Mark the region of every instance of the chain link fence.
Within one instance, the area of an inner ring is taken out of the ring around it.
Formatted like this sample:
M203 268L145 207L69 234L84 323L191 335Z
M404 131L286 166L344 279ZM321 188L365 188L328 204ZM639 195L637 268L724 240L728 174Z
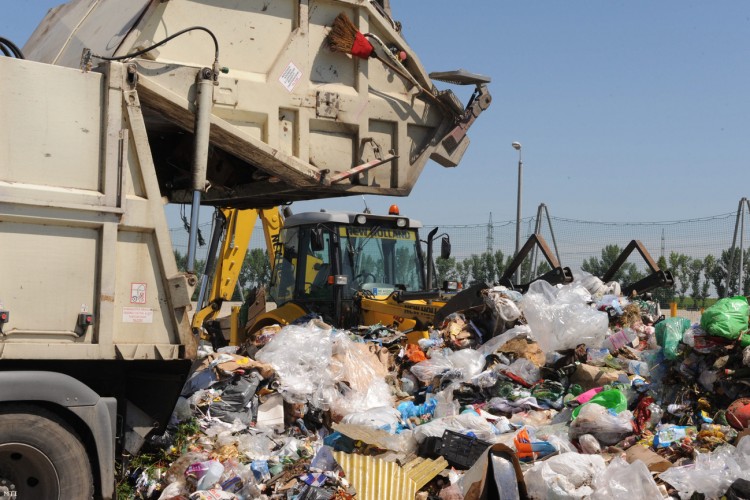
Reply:
M598 222L555 217L540 210L536 216L523 218L521 222L521 247L536 230L559 258L560 265L569 267L575 271L582 268L588 259L602 260L604 247L615 245L622 251L631 240L640 240L656 262L663 256L678 282L678 295L690 296L690 285L687 280L696 281L689 274L691 261L704 261L710 254L717 263L721 263L723 254L727 263L723 266L728 269L728 261L738 219L736 211L697 219L649 222ZM438 234L449 234L454 261L459 264L475 255L502 253L506 259L515 253L516 220L492 222L490 213L487 223L438 226ZM174 249L183 255L187 254L188 234L184 227L170 229ZM750 294L750 260L747 241L750 237L750 229L745 229L744 251L746 264L743 269L745 294ZM250 248L266 248L262 229L259 223L252 235ZM727 295L727 290L718 290L706 271L700 279L709 284L709 295ZM636 251L627 259L641 271L645 272L647 265ZM207 243L210 239L211 223L206 223L198 227ZM207 244L197 248L197 259L206 260ZM425 226L422 231L423 238L436 226ZM739 269L739 259L735 258L735 269ZM671 263L683 269L671 269ZM669 257L684 256L678 261ZM736 246L740 247L739 231ZM679 287L686 289L679 295ZM750 216L744 225L750 225ZM439 244L434 250L439 254Z

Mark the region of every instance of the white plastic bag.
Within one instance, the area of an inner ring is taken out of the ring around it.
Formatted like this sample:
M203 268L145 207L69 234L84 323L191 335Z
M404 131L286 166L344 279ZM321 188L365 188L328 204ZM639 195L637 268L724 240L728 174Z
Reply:
M429 384L435 376L443 374L450 371L455 371L453 378L457 380L468 380L482 372L485 364L485 357L481 351L472 349L463 349L458 351L443 350L434 352L431 358L420 362L411 367L411 372L422 382Z
M564 453L536 463L532 468L525 472L524 479L529 497L534 500L587 498L594 492L589 485L594 477L602 473L606 467L604 459L599 455L586 455L574 453Z
M290 325L283 328L262 348L256 354L255 359L273 366L279 378L280 383L279 392L283 395L285 400L291 403L304 403L310 401L313 394L327 384L331 385L330 376L327 369L331 359L333 346L330 329L326 329L324 324L314 320L305 325Z
M630 464L620 456L611 461L604 473L596 476L594 480L595 493L591 496L591 500L621 500L644 499L658 499L662 497L657 485L644 462L637 460Z
M570 425L570 435L571 439L577 439L585 434L591 434L601 443L607 445L612 445L617 443L634 432L632 424L632 413L626 409L618 414L613 414L606 408L598 404L587 404L582 406L577 418L572 421Z
M660 474L659 478L668 483L677 490L681 499L689 499L694 492L702 493L709 498L717 498L724 494L734 481L741 477L749 480L747 469L741 466L747 458L746 451L749 443L744 436L738 445L740 452L730 445L722 446L710 453L697 453L693 464L680 467L673 467Z
M597 454L601 453L601 447L597 439L593 435L589 434L584 434L579 437L578 440L581 447L583 453L588 454Z
M508 342L517 337L531 337L531 329L526 325L519 325L489 340L477 348L485 357L496 352L501 347Z
M414 430L414 436L418 443L422 442L428 437L441 437L446 429L462 433L473 432L479 439L486 440L490 440L499 433L495 427L482 417L473 413L464 413L462 414L440 418L436 418L429 422L418 426Z
M533 362L525 358L519 358L511 364L506 370L521 378L530 385L532 385L539 381L541 377L540 370Z
M543 351L547 352L574 348L580 344L595 348L601 347L606 336L609 321L606 313L591 308L587 303L591 298L589 293L582 285L559 285L555 287L544 281L533 282L519 304L534 337Z
M392 434L395 433L399 425L401 416L398 410L392 407L376 407L360 412L350 413L343 418L342 422L348 424L360 425L372 428L385 430Z

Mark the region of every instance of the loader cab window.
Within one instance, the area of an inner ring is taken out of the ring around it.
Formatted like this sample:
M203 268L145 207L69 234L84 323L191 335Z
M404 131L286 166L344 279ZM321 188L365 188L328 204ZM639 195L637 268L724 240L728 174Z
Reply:
M299 232L298 228L284 228L279 235L279 248L277 249L274 267L269 293L272 300L278 305L285 303L293 299L296 280L296 273L299 257Z
M320 300L329 301L333 299L333 286L328 283L328 278L333 272L331 262L331 233L324 231L316 231L312 227L302 227L284 228L280 235L280 248L277 253L269 294L278 306L295 299L300 300Z
M368 226L360 227L348 226L340 228L342 244L344 274L349 276L349 286L344 296L350 296L359 290L367 290L376 295L386 295L399 288L409 291L423 290L423 277L416 230L383 228L376 226Z
M329 282L329 278L333 273L331 258L331 234L327 231L323 231L319 228L304 228L301 233L301 242L305 251L304 260L300 265L304 266L300 282L298 282L299 298L329 301L333 299L333 285Z

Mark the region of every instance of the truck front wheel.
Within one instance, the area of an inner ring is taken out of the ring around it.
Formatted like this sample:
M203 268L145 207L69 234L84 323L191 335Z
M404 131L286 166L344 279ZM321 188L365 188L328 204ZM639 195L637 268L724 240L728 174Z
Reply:
M93 495L93 483L91 467L85 448L73 429L55 414L42 408L25 405L3 405L0 409L0 489L5 497L14 496L20 499L90 499Z

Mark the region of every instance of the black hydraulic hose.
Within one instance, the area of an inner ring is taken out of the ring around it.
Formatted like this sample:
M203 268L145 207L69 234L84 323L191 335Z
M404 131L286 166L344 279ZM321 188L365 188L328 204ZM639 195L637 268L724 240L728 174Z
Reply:
M4 37L0 37L0 48L6 56L10 56L10 54L6 52L6 48L12 52L15 57L21 59L25 59L25 57L20 49L12 42Z
M6 49L4 45L0 44L0 51L2 51L3 55L7 57L11 57L11 53Z
M179 31L160 41L144 49L128 54L121 56L108 57L92 54L92 57L108 61L117 61L139 56L150 51L187 32L195 30L203 31L209 34L213 40L215 47L215 61L218 61L219 57L219 45L216 36L207 28L200 26L193 26Z

